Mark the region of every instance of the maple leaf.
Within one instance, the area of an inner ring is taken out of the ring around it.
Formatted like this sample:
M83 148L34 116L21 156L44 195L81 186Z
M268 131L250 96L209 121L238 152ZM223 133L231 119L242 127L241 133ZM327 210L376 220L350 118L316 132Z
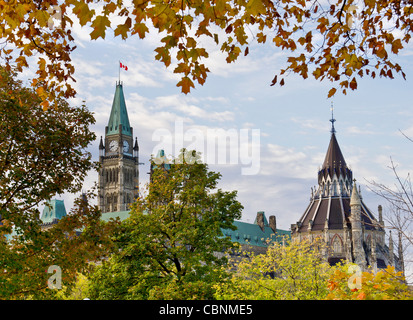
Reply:
M93 21L91 26L92 26L94 30L90 33L91 40L95 40L100 37L103 39L105 38L105 34L107 26L108 27L110 27L110 22L108 17L106 16L97 16L94 21Z
M190 91L191 86L193 88L194 88L194 84L192 80L188 77L183 77L179 83L175 86L180 87L181 87L182 94L183 93L188 94Z
M114 35L116 36L121 35L122 39L124 40L128 38L128 31L130 30L132 21L130 17L128 17L125 22L126 23L118 25L116 29L114 31Z
M248 13L254 16L257 16L266 12L266 8L262 0L249 0L246 6L246 9Z
M355 78L353 78L349 85L352 90L358 89L357 88L357 82Z

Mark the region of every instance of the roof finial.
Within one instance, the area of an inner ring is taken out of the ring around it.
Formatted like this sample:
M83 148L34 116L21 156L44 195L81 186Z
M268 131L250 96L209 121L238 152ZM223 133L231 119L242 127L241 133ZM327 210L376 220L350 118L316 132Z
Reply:
M331 132L333 135L336 131L334 125L334 121L335 123L336 119L334 119L334 111L333 102L331 102L331 120L328 120L332 123L332 127Z

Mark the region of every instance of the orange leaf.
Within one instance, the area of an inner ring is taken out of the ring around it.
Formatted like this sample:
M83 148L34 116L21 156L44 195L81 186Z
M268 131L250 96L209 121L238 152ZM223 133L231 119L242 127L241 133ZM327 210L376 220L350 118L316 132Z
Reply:
M187 77L183 77L179 83L178 82L177 87L181 87L181 91L186 94L190 92L190 89L191 87L194 88L194 84L191 79Z
M357 82L355 78L353 78L349 85L352 90L358 89L357 88Z
M363 292L362 292L356 297L360 300L364 300L366 298L366 294Z
M333 96L335 95L333 94L335 94L337 89L335 88L333 88L329 90L328 97L329 98Z

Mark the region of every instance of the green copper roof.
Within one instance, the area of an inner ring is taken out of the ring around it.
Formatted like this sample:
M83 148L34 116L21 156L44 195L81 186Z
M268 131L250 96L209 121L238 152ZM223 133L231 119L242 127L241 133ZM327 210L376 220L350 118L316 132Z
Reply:
M106 135L120 134L120 128L122 128L122 134L132 136L132 131L130 125L127 111L125 101L122 84L117 83L110 116L108 124L107 129Z
M252 224L247 222L239 221L234 221L233 225L237 228L236 230L222 229L223 235L230 237L232 242L237 242L241 244L246 244L254 246L262 247L266 247L270 244L276 241L277 242L282 243L283 240L290 239L290 232L286 230L277 229L276 235L268 225L264 226L264 231L256 224Z
M120 220L122 221L128 218L130 211L119 211L117 212L110 212L102 213L101 218L101 220L108 222L111 218L115 219L119 217Z
M43 210L43 212L41 216L41 219L43 223L50 223L54 221L55 219L59 220L65 216L67 215L63 199L62 200L58 200L54 199L49 201L48 202Z

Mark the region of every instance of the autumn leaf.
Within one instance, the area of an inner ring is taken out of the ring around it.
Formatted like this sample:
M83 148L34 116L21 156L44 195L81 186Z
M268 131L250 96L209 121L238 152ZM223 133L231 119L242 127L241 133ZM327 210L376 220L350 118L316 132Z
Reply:
M366 294L364 292L360 292L360 293L357 297L357 299L362 300L364 300L366 298Z
M91 27L92 25L93 30L90 34L91 40L95 40L100 37L104 39L105 38L106 28L111 26L110 25L109 17L105 16L97 16L94 21L93 20Z
M130 17L128 17L125 22L126 23L118 25L114 31L114 35L116 36L121 35L122 39L124 40L128 38L128 33L130 30L132 21Z
M350 83L349 85L352 90L358 89L357 88L357 82L355 78L353 78Z
M334 96L337 90L336 88L333 88L329 90L328 94L328 98L329 98L333 96Z
M246 6L247 13L252 14L250 15L256 16L262 14L263 14L267 11L266 10L265 6L262 0L249 0Z
M276 74L272 81L270 86L274 86L277 82L277 77L278 77Z
M181 91L186 94L188 94L190 92L190 88L194 88L194 84L192 80L188 77L183 77L179 83L178 81L177 87L181 87Z

